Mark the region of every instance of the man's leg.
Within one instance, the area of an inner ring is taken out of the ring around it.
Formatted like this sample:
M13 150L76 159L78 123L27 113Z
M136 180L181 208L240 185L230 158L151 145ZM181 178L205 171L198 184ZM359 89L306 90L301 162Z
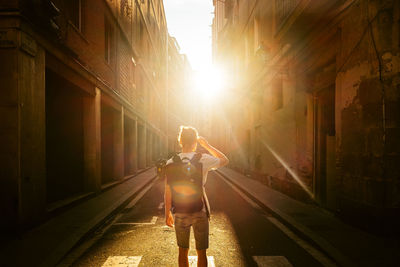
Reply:
M189 248L191 219L190 221L190 215L180 214L176 214L175 217L175 231L177 240L177 244L179 248L179 254L178 259L179 267L187 267L189 266L188 257Z
M187 248L183 248L179 247L179 255L178 259L179 267L189 267L188 255L189 249Z
M201 249L203 250L197 250L198 259L197 264L198 267L207 267L208 264L207 259L206 251L208 250L204 249Z
M206 252L208 248L209 244L209 221L206 213L204 212L199 212L194 215L195 219L193 225L194 234L196 243L196 249L198 257L198 261L197 266L199 267L203 267L207 266L207 257Z

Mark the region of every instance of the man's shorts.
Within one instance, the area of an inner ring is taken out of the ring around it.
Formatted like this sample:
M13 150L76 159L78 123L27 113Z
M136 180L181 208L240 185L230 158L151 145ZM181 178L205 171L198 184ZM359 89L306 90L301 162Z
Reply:
M174 223L175 225L175 230L177 241L178 246L182 248L189 248L190 232L191 225L193 229L196 245L196 249L199 250L208 249L209 243L209 221L206 212L200 211L201 212L189 213L175 213Z

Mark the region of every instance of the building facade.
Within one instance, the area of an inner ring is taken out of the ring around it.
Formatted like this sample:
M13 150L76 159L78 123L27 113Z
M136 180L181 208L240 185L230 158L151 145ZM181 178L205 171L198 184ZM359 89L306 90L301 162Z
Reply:
M168 58L169 62L168 66L168 150L169 154L179 151L180 149L177 139L178 132L181 125L189 125L192 120L193 112L191 107L190 96L193 71L186 55L180 53L180 47L176 39L176 38L169 36L168 51Z
M168 35L163 4L163 0L12 0L0 1L0 75L0 210L2 227L5 231L26 229L44 220L59 209L79 200L99 193L111 186L131 177L139 170L149 167L158 156L167 153L167 117L165 112L167 101L167 55Z
M215 120L215 125L230 122L220 129L218 137L227 147L230 157L231 166L250 175L271 187L303 201L312 201L363 227L381 231L394 230L399 222L400 206L400 107L399 81L400 29L400 5L399 1L351 0L329 1L283 0L268 1L256 0L214 0L215 14L213 25L213 60L223 66L231 76L227 98L231 99L224 107L226 121L221 118Z

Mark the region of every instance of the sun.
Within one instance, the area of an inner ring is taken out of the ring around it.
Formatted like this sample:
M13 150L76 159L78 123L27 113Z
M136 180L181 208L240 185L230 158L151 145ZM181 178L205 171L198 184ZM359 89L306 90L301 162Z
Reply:
M196 72L193 83L193 87L195 94L203 100L211 101L216 98L222 93L225 88L226 84L226 78L223 71L214 66L207 69L200 71Z

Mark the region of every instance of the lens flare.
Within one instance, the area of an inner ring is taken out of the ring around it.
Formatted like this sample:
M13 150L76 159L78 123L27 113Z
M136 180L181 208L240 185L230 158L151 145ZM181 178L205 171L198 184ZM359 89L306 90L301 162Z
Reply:
M226 80L224 73L222 70L215 67L211 67L206 70L198 71L195 75L193 83L193 87L194 91L196 97L200 97L204 101L210 101L218 97L225 88Z
M300 177L295 173L283 159L269 146L266 142L262 141L263 144L270 152L280 163L294 179L302 188L311 198L312 199L314 199L314 195L302 181Z

